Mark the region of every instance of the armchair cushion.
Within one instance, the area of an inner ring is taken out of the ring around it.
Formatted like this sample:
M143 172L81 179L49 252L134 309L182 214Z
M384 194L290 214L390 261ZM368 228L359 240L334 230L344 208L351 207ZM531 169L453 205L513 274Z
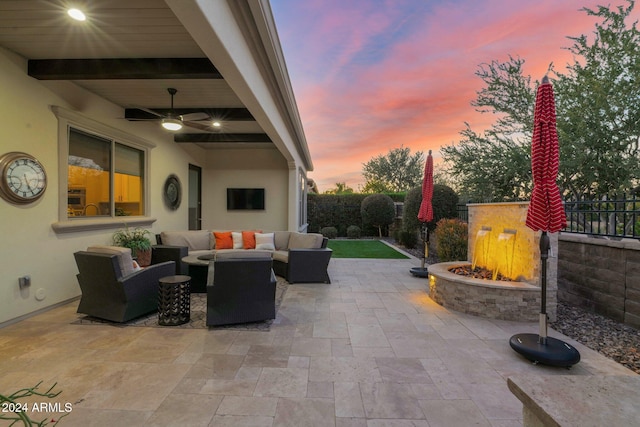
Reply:
M134 263L132 256L131 248L124 248L124 247L100 245L94 245L87 248L87 252L100 253L112 255L116 255L121 274L124 278L125 277L135 272Z

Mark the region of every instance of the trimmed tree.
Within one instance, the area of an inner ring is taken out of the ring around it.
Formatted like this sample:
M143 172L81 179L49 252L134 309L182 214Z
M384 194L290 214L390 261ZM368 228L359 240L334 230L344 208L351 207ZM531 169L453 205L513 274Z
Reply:
M393 200L388 195L382 194L375 194L367 197L362 201L361 208L361 215L364 223L378 228L379 233L379 237L382 237L382 227L387 226L393 223L395 216L395 206Z
M434 215L433 220L427 224L430 231L434 230L438 221L444 218L457 218L457 205L459 198L455 191L451 188L445 185L435 184L433 190L432 204ZM415 187L408 192L404 202L403 217L403 228L407 230L419 230L422 224L417 218L422 198L422 187Z

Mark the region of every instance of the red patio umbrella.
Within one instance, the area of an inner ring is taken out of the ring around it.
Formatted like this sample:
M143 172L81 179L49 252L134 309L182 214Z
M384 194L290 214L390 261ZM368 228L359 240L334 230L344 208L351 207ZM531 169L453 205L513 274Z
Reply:
M566 226L566 218L558 186L556 182L559 166L559 145L556 126L556 115L553 89L546 75L538 87L534 115L534 126L531 153L531 164L533 180L533 189L526 219L526 225L533 230L542 232L540 239L541 277L541 306L539 334L516 334L509 340L512 348L534 362L560 366L571 366L580 360L580 355L575 348L559 340L547 336L546 292L547 282L547 262L550 245L549 232L557 232Z
M432 205L433 191L433 163L432 152L430 149L426 160L422 186L422 199L419 210L418 216L418 220L423 223L424 251L424 256L421 262L421 268L411 268L412 275L413 274L420 277L428 277L428 270L425 266L426 259L428 256L429 230L425 224L433 220L433 209Z
M425 165L425 169L422 186L422 199L418 215L419 221L426 223L433 220L433 210L432 206L433 190L433 163L432 152L430 149L428 155Z

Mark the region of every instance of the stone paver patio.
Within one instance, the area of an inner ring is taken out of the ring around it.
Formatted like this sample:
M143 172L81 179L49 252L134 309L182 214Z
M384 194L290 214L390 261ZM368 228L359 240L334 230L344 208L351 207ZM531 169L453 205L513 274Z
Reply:
M559 337L577 347L583 360L571 370L533 365L509 348L508 340L514 333L537 332L537 323L482 319L448 310L431 301L427 293L427 280L413 277L408 270L420 264L418 260L377 260L333 259L330 264L331 284L290 284L271 331L218 330L71 325L76 318L77 301L0 329L0 395L43 382L43 386L57 382L62 394L50 401L73 404L71 413L58 424L62 426L364 426L522 426L522 404L507 388L507 377L514 375L636 375L629 370L570 339L551 331L549 335ZM44 417L31 413L37 421Z

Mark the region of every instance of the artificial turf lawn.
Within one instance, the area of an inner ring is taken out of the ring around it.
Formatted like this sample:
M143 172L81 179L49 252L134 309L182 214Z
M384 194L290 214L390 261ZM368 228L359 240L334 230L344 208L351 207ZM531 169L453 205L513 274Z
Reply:
M386 259L407 259L408 257L385 244L377 240L333 240L329 240L327 247L333 250L332 258L363 258Z

